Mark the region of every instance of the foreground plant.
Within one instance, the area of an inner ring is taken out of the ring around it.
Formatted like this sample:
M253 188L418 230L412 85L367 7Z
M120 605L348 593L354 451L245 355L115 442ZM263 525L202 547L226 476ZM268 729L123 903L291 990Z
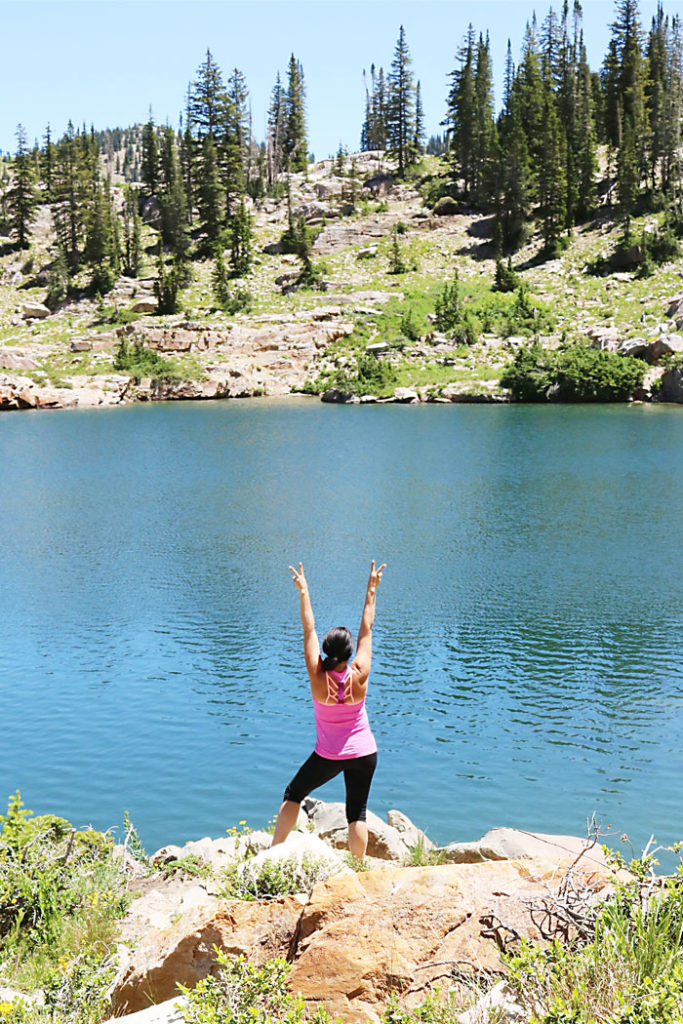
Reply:
M5 984L28 992L38 987L45 993L46 1011L11 1005L5 1017L51 1011L52 1017L67 1016L80 1006L75 1019L100 1020L104 994L111 978L111 965L118 920L127 908L128 896L122 866L113 856L113 838L91 829L77 830L65 819L52 815L36 816L24 807L18 790L10 799L6 815L0 815L0 980Z
M582 943L580 938L572 946L555 941L544 949L523 939L517 952L509 958L510 983L520 1004L528 1013L531 1024L637 1024L680 1024L683 1005L683 870L680 866L675 876L663 879L653 874L654 857L647 853L628 865L634 880L617 884L615 894L595 912L592 937ZM626 867L622 859L615 858L617 867Z

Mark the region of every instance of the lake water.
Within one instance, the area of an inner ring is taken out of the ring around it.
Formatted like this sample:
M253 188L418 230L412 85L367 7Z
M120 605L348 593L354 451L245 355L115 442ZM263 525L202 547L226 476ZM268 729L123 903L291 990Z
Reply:
M591 813L640 847L653 832L661 843L683 838L681 771L683 767L683 407L390 406L336 407L303 400L138 406L111 410L8 414L0 418L0 529L3 581L0 603L0 800L19 787L27 806L101 828L118 825L128 809L147 849L223 831L243 818L256 827L274 816L287 780L313 747L313 722L301 649L297 596L286 565L304 561L320 632L340 623L357 630L370 558L388 562L379 594L369 712L381 753L369 806L379 814L398 806L438 841L474 839L495 825L582 834ZM342 799L343 785L337 780L319 793L326 799Z

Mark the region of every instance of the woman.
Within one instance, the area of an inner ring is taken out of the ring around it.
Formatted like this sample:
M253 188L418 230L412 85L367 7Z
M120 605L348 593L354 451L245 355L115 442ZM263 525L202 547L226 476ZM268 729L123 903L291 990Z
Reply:
M304 637L304 653L313 699L317 737L315 750L287 786L277 819L272 845L283 842L296 823L301 801L312 791L343 771L346 789L346 814L348 825L350 851L359 861L365 857L368 839L366 820L367 800L377 761L377 746L369 726L365 704L372 653L372 628L374 623L376 594L385 564L376 569L372 560L355 657L350 661L353 651L353 636L344 626L328 631L323 641L324 661L321 655L307 583L301 562L298 571L289 567L300 596L300 611Z

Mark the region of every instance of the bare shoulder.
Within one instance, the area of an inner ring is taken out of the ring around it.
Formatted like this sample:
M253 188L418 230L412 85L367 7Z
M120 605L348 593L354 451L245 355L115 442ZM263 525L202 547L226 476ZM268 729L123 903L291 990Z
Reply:
M327 694L327 674L322 667L322 661L318 658L318 666L314 669L309 669L308 673L312 695L316 700L325 701Z

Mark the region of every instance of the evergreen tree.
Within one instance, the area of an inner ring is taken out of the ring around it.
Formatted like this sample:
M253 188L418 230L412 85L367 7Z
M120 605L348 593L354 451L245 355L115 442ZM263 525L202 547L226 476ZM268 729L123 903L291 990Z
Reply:
M473 188L475 200L482 206L493 196L493 169L491 165L494 147L493 87L491 69L489 37L484 38L480 35L477 50L474 83L474 119L472 145L472 156Z
M235 67L228 81L228 96L231 102L234 120L234 130L236 146L240 156L242 175L242 190L249 185L251 160L251 131L249 101L249 92L244 74Z
M628 113L623 113L622 118L622 129L617 161L617 188L620 217L623 224L625 240L629 238L630 232L631 217L637 196L640 177L637 160L636 143L632 121Z
M305 93L303 69L301 64L292 53L289 60L287 89L285 96L285 119L284 152L288 168L293 171L306 171L308 159L305 112Z
M54 171L52 211L58 242L64 254L70 272L75 273L80 265L81 247L85 228L86 184L87 165L83 161L82 146L70 120L66 132L56 147L56 162Z
M30 226L34 218L38 202L36 189L34 164L27 145L26 133L23 125L19 124L16 129L17 147L13 165L13 180L7 196L8 213L11 232L16 237L19 248L27 248L29 243Z
M139 275L141 260L141 224L137 206L137 195L132 186L126 186L123 222L123 262L122 271L125 276L135 278Z
M584 220L591 216L597 205L596 177L598 168L597 153L597 143L593 112L593 94L591 73L587 61L585 47L581 38L580 45L580 56L578 68L577 115L576 119L578 143L578 150L576 158L576 174L577 186L576 215L578 220Z
M535 170L540 167L543 156L543 137L546 106L545 98L546 88L544 83L534 21L526 26L523 48L522 59L513 85L520 121L525 133L531 168ZM533 198L537 198L537 178L534 174L529 183Z
M51 137L51 130L48 122L44 138L44 144L43 157L41 165L41 177L48 198L51 194L55 161L55 146Z
M445 122L449 132L452 175L455 180L462 179L464 193L468 196L473 186L474 170L474 144L473 140L475 121L475 77L474 54L474 30L471 23L459 54L460 66L449 75L451 83L447 103L447 114Z
M401 25L389 76L389 82L386 117L388 152L396 158L398 174L402 177L411 161L411 142L413 133L412 128L414 124L414 89L410 55L406 41L404 29Z
M285 126L286 107L285 94L278 71L275 84L272 90L268 115L266 152L268 183L271 189L284 168Z
M504 244L508 248L515 248L523 242L525 233L525 226L529 216L531 201L532 177L528 147L518 102L513 90L510 97L508 108L500 120L498 130L500 156L497 162L499 173L497 183L499 219L501 224Z
M544 110L544 126L542 138L542 155L539 178L539 209L546 252L552 256L556 255L560 238L567 221L567 187L565 138L557 113L553 93L548 89L545 99Z
M161 228L162 244L181 260L187 256L189 241L185 192L178 154L175 133L170 126L166 126L162 134L161 160L162 182L159 192L159 198L161 209Z
M251 268L253 235L252 228L252 219L246 209L243 198L239 207L231 221L230 228L230 254L231 270L234 276L241 277L247 274Z
M415 115L414 132L412 146L414 156L413 159L417 161L424 151L425 136L424 117L424 113L421 96L421 85L419 79L416 86L415 101Z
M159 159L159 149L157 137L157 131L150 110L150 117L143 130L142 143L142 160L141 167L142 179L151 195L156 195L158 190L160 174Z
M220 69L207 48L205 60L197 70L195 79L189 87L187 107L187 125L192 135L199 140L208 135L215 139L219 133L219 127L223 113L225 90Z
M202 229L211 247L218 238L224 221L224 203L225 199L219 169L215 141L210 133L203 137L200 157L201 167L201 175L197 184L197 202L199 217Z

